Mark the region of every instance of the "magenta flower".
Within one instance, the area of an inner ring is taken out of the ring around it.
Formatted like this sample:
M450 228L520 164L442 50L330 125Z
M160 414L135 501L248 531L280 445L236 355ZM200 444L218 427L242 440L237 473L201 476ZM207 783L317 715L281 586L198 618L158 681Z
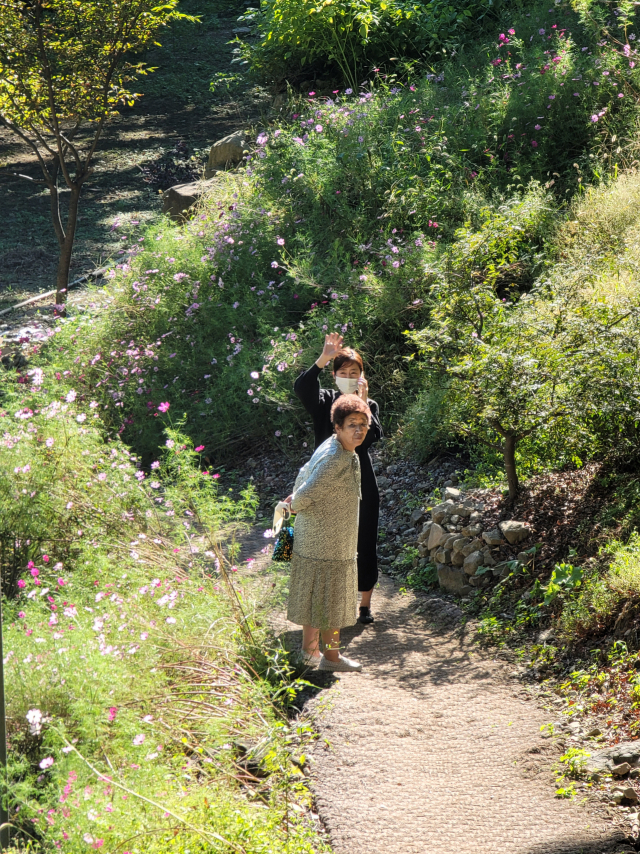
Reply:
M530 141L533 148L536 148L538 145L537 141L534 139Z
M540 130L541 128L542 127L538 124L536 124L534 128L536 130Z
M138 734L133 738L133 742L132 743L137 746L143 744L145 740L145 735L143 734Z
M117 707L110 707L109 709L108 718L109 722L113 722L115 719L118 711Z
M201 445L195 448L196 453L197 452L199 452L203 451L205 446L203 445Z
M279 237L277 239L277 244L281 246L282 246L285 244L285 240L283 238Z
M169 410L170 406L170 402L163 402L158 406L158 410L163 413L165 413Z
M39 767L43 770L45 770L49 768L53 765L55 760L51 757L46 757L39 763Z
M591 117L591 122L594 123L598 122L599 118L600 117L596 114L592 114Z
M315 132L317 133L321 133L323 130L323 126L319 124L315 126Z
M23 619L27 616L26 615L25 612L21 611L19 611L18 614L18 618Z
M66 582L62 577L58 578L57 582L60 587L62 587L66 585Z
M35 567L33 567L30 571L32 576L35 578L39 576L39 569Z
M26 586L26 582L22 579L19 579L17 583L18 587L21 589L22 589Z

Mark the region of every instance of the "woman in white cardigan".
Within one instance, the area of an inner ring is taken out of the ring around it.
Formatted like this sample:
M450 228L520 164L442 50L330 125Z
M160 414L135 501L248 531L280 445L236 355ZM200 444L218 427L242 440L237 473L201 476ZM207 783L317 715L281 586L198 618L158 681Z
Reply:
M297 477L293 494L287 499L296 515L294 541L289 588L288 620L303 626L303 652L306 664L318 663L321 670L343 671L362 670L362 665L340 654L340 629L356 623L357 601L357 548L360 493L360 464L355 449L364 441L371 422L371 413L367 404L355 395L341 395L332 406L331 415L335 433L319 447ZM324 641L324 655L319 650L319 633Z

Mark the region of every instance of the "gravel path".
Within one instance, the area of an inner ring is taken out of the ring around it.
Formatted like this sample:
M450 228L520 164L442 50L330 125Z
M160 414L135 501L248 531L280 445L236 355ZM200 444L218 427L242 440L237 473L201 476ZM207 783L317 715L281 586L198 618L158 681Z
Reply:
M575 854L630 850L619 833L578 803L555 799L550 769L554 749L539 734L546 715L499 663L480 655L451 621L445 626L425 610L431 600L400 594L389 578L383 578L374 598L376 621L371 628L356 627L344 633L348 656L362 660L364 673L340 675L310 702L320 734L311 759L313 789L336 854L544 854ZM293 625L286 625L294 640L300 641Z

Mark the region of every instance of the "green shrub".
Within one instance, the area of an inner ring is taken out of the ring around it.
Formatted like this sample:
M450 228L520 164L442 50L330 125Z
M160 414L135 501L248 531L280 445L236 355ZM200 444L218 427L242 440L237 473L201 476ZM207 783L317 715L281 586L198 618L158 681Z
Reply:
M262 0L259 9L250 8L240 20L252 25L257 38L255 44L242 43L242 54L253 70L270 79L279 80L291 74L302 74L308 67L337 72L349 86L356 88L360 79L375 65L387 66L391 57L413 59L421 57L444 55L460 46L466 33L489 15L495 18L497 3L484 4L475 0L465 0L454 7L443 0L429 0L425 3L407 2L403 0L292 0Z

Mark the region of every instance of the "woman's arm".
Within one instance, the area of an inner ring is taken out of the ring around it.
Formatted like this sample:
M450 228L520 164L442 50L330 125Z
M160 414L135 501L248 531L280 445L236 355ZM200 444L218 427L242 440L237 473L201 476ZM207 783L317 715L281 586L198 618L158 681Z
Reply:
M371 424L361 447L366 451L374 443L383 437L383 431L380 421L378 404L374 400L369 400L368 403L371 413Z
M332 496L335 497L337 486L343 471L345 464L352 465L349 459L344 460L331 455L319 461L314 467L310 466L308 476L294 491L291 507L294 512L304 510L314 504L329 500Z
M313 416L320 407L320 385L319 378L321 370L315 363L310 368L302 373L296 380L294 384L294 391L297 397L300 399L308 413Z
M312 417L320 406L320 387L319 378L321 370L329 363L339 351L343 342L343 337L335 332L325 336L325 341L322 353L312 367L301 374L294 383L294 391Z

